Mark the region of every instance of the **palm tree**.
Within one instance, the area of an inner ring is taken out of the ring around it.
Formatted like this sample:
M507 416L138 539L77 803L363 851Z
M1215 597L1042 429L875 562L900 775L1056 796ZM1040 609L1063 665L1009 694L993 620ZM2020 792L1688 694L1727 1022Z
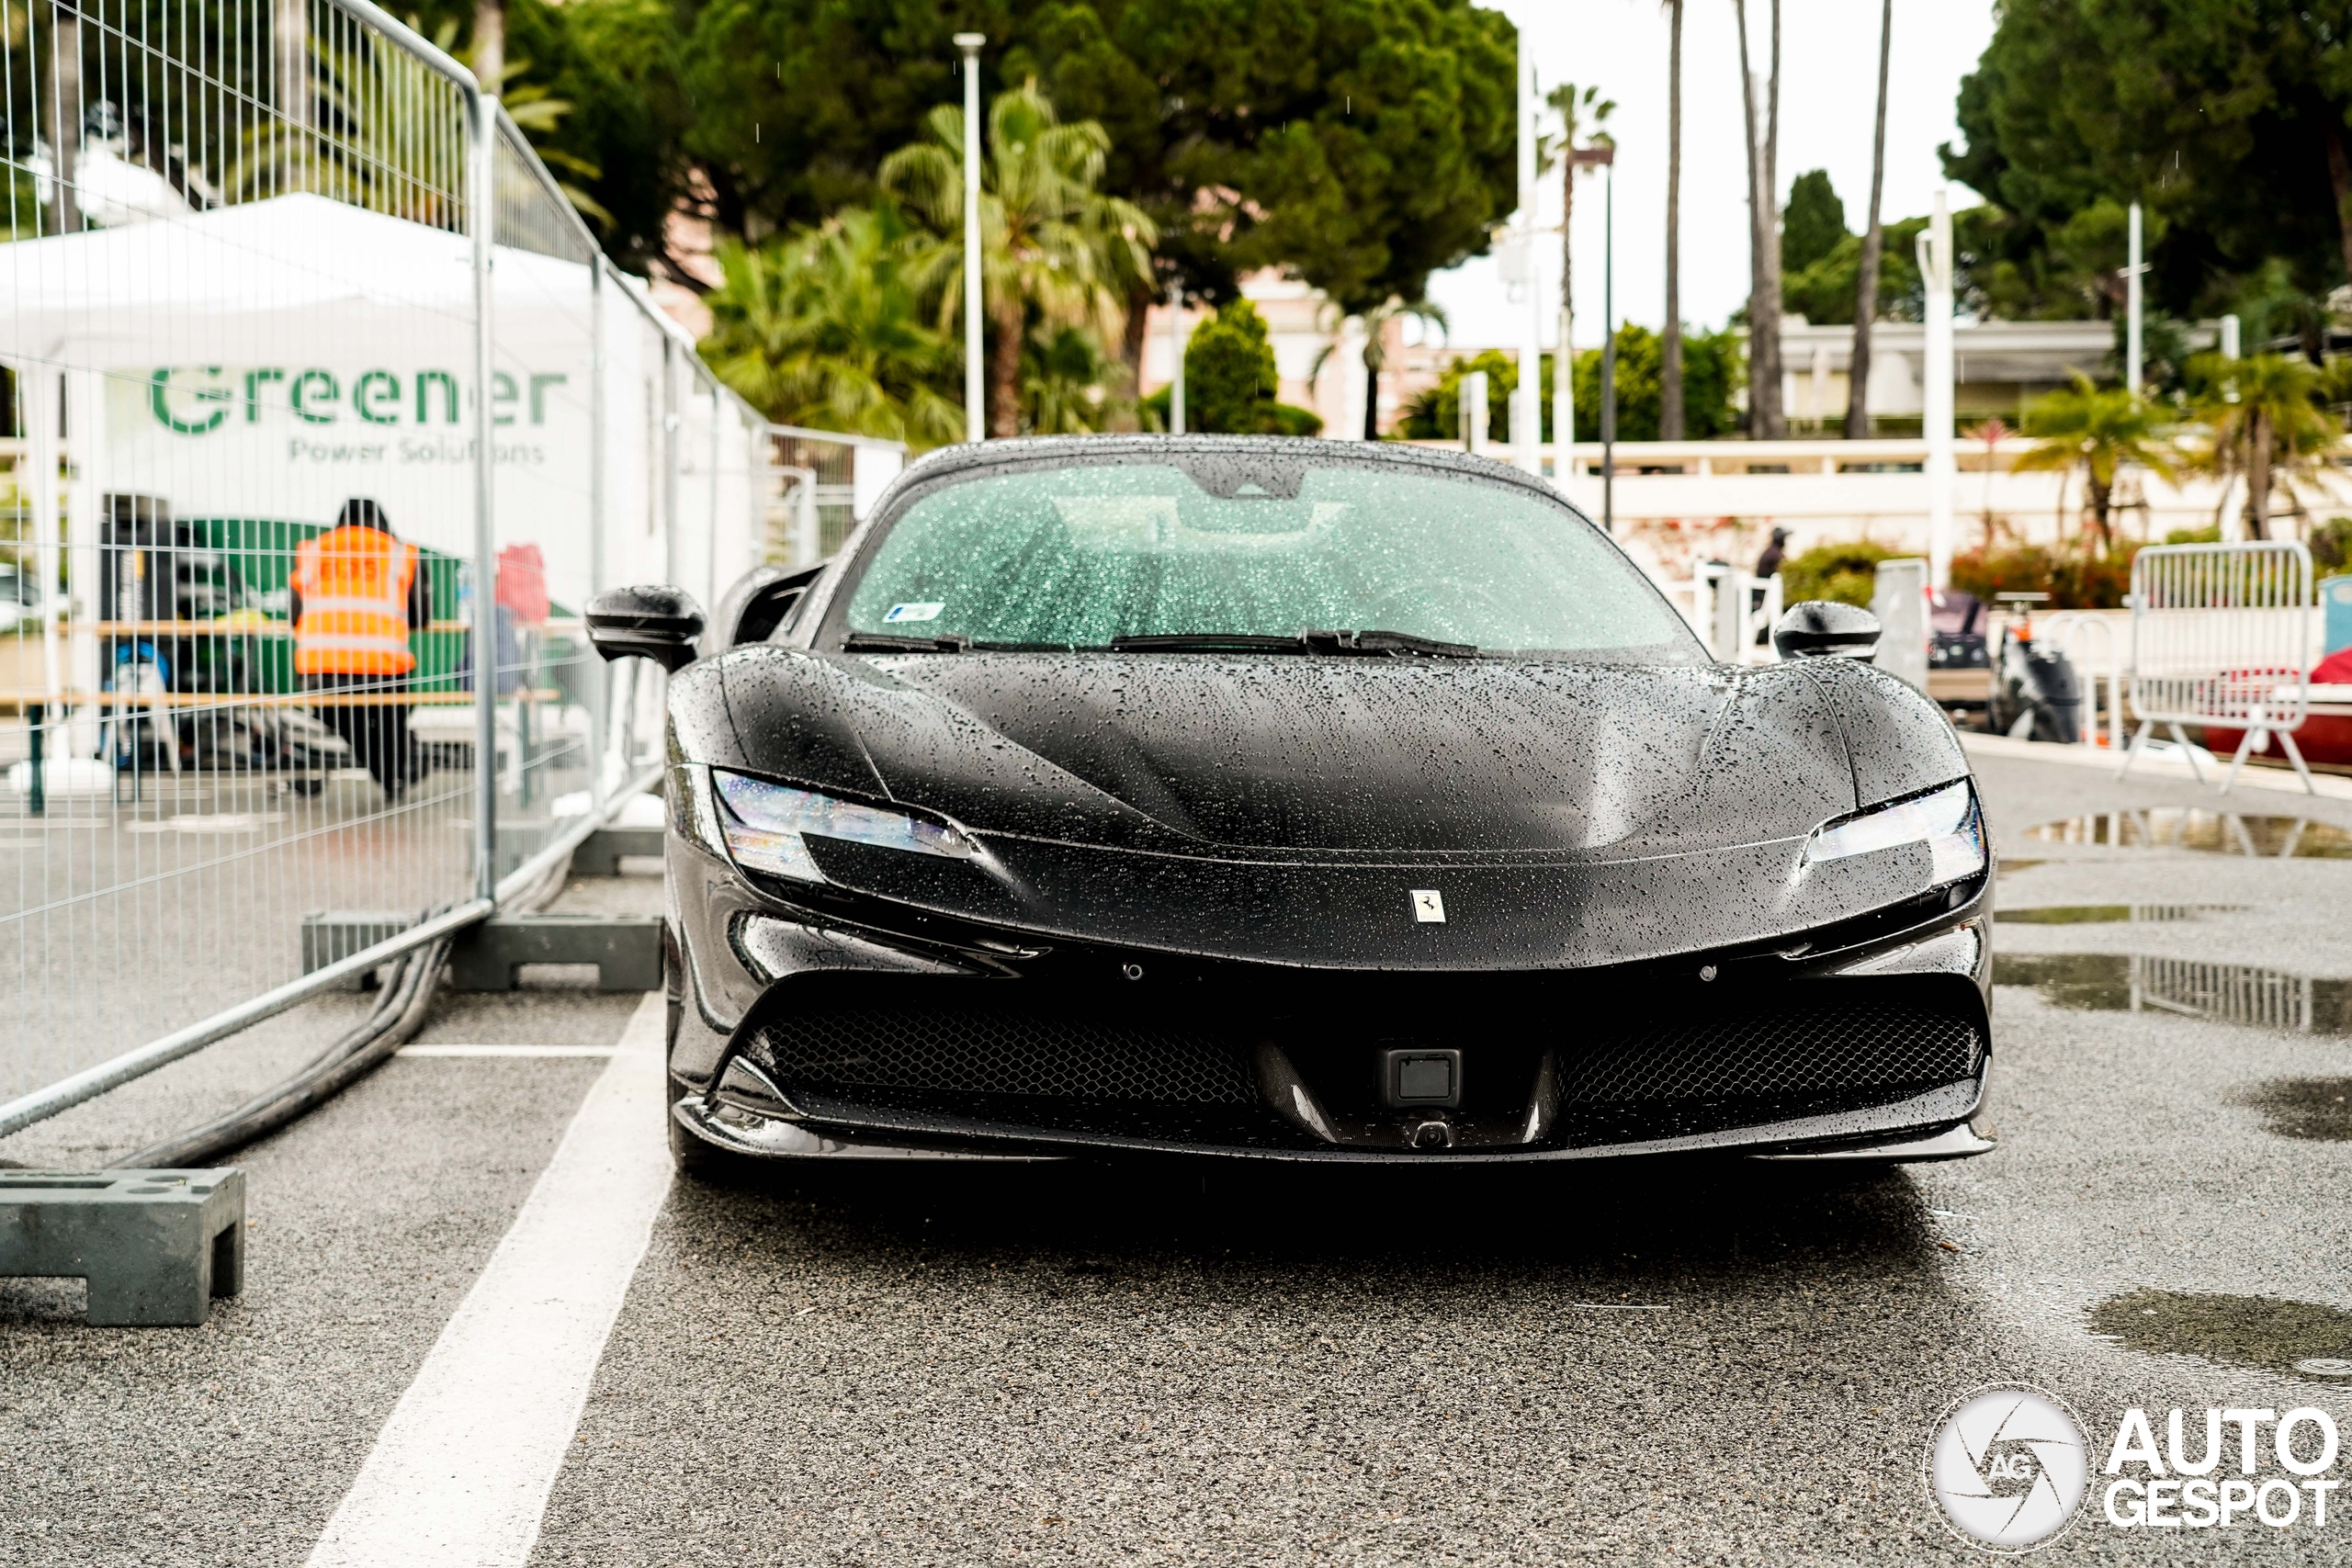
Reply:
M2040 440L2018 458L2017 469L2070 472L2079 465L2086 473L2089 509L2102 555L2112 549L2111 499L2117 474L2124 464L2138 465L2169 479L2177 475L2176 454L2154 407L2124 389L2098 389L2086 375L2075 372L2072 386L2038 398L2024 412L2024 433Z
M2295 513L2303 511L2295 488L2300 483L2324 491L2322 463L2344 433L2342 425L2316 400L2322 373L2301 356L2271 354L2233 361L2208 353L2190 361L2191 380L2207 389L2197 404L2197 417L2211 435L2202 464L2227 477L2243 473L2248 484L2244 515L2249 536L2267 539L2273 479L2280 479Z
M1034 80L998 96L989 107L982 174L983 311L994 335L986 367L988 423L992 436L1018 434L1022 416L1021 366L1033 310L1043 326L1087 326L1102 343L1120 342L1129 299L1138 282L1151 277L1150 248L1158 242L1157 225L1135 205L1100 191L1110 139L1094 120L1063 125ZM943 239L928 260L943 332L952 325L962 308L963 114L959 107L935 108L926 120L930 140L896 151L881 163L881 184L909 200Z
M1746 115L1751 212L1751 290L1748 308L1750 434L1756 439L1781 439L1786 434L1782 405L1780 325L1781 303L1776 170L1781 68L1781 0L1770 0L1770 48L1768 97L1758 112L1756 78L1750 70L1744 0L1734 0Z
M919 448L961 439L961 407L947 392L960 371L956 342L931 323L922 288L923 266L937 243L888 207L846 209L817 230L798 230L756 249L723 241L716 250L724 283L705 298L715 321L699 352L719 378L775 422L906 441Z
M1102 428L1107 416L1122 405L1104 393L1116 369L1099 342L1086 328L1064 325L1035 333L1023 360L1023 429L1033 434L1091 434Z
M1871 431L1868 405L1871 328L1875 318L1883 242L1881 209L1883 185L1893 0L1883 0L1873 152L1873 169L1866 226L1858 271L1854 327L1849 370L1849 398L1844 433L1848 439L1867 439Z
M1681 117L1680 76L1683 0L1667 0L1670 21L1668 163L1666 213L1665 315L1661 343L1660 440L1679 441L1685 435L1681 327L1679 308L1679 210Z
M1408 301L1392 296L1388 300L1358 317L1366 336L1361 357L1366 378L1363 440L1379 440L1378 410L1380 378L1385 367L1385 333L1390 322L1411 319L1445 330L1450 323L1442 307L1424 298ZM1335 333L1317 355L1308 377L1310 385L1318 379L1325 363L1340 345ZM1335 307L1323 317L1324 331L1329 332L1335 318L1344 319Z

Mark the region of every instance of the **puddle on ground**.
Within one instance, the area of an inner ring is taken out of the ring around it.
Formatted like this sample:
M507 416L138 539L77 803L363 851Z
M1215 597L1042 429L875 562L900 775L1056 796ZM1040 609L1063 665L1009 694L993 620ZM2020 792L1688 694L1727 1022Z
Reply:
M2237 905L2081 905L1996 909L1996 922L2042 925L2064 925L2102 923L2158 923L2193 920L2208 915L2243 912L2248 906Z
M2232 1102L2258 1111L2265 1117L2267 1132L2278 1136L2308 1141L2352 1141L2352 1077L2290 1077L2270 1079L2233 1092Z
M2160 850L2184 850L2260 858L2312 858L2352 859L2352 831L2299 817L2218 812L2207 809L2165 807L2081 816L2039 824L2024 830L2023 839L2041 842Z
M2128 1348L2148 1353L2193 1355L2213 1361L2323 1382L2336 1381L2297 1367L2303 1361L2341 1361L2352 1357L2352 1311L2287 1299L2143 1290L2109 1299L2092 1307L2088 1320L2094 1332L2113 1337Z
M2135 954L1996 954L1994 976L1996 985L2030 986L2054 1005L2083 1010L2162 1012L2291 1032L2333 1035L2352 1034L2352 980L2314 978L2252 965Z

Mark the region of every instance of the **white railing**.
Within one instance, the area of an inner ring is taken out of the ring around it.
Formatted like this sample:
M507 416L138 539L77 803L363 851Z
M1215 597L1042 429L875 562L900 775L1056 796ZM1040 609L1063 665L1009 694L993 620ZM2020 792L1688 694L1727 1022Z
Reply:
M2188 724L2242 730L2243 738L2221 789L2226 794L2248 755L2276 737L2308 790L2316 793L2293 736L2306 717L2313 598L2311 556L2301 543L2267 541L2253 543L2154 547L2140 551L2133 567L2130 704L2140 720L2117 776L2128 773L2154 725L2167 726L2201 781L2202 771L2182 728Z
M2080 744L2095 748L2104 743L2120 753L2124 747L2124 643L2114 617L2098 612L2058 611L2037 617L2033 622L2035 639L2063 654L2075 668L2083 683L2086 704L2079 733Z
M1660 585L1714 659L1727 663L1758 664L1779 660L1769 634L1783 610L1782 579L1777 574L1762 579L1724 563L1709 562L1699 565L1690 579Z

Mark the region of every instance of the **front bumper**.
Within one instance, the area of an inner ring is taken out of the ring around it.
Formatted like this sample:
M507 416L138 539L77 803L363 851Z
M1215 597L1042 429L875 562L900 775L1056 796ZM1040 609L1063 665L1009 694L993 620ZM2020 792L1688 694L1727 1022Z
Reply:
M673 1115L689 1133L740 1154L786 1157L959 1153L1029 1158L1098 1150L1168 1151L1297 1161L1533 1161L1709 1150L1938 1159L1990 1146L1957 1132L1980 1107L1990 1054L1987 930L1990 880L1803 942L1688 953L1657 963L1542 973L1386 973L1237 963L1058 940L1023 946L1021 932L925 930L919 935L775 908L690 844L672 840L673 918L683 937L674 967ZM1459 1052L1454 1104L1392 1104L1374 1063L1398 1048Z

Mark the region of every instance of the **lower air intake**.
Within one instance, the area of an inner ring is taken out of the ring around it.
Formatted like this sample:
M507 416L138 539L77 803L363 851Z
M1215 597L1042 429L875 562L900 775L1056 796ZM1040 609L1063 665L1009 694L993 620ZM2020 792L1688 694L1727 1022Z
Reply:
M761 1031L759 1044L781 1085L860 1096L879 1090L949 1096L992 1095L1101 1103L1213 1107L1254 1105L1257 1097L1247 1059L1235 1044L1184 1028L1098 1022L1056 1011L963 1002L945 1006L870 1004L841 1009L820 1008L778 1018Z
M1861 1094L1883 1099L1890 1091L1935 1087L1972 1077L1979 1065L1983 1043L1973 1022L1947 1012L1898 1006L1859 1006L1662 1023L1563 1054L1564 1101L1567 1107L1634 1111L1682 1101L1785 1101Z

